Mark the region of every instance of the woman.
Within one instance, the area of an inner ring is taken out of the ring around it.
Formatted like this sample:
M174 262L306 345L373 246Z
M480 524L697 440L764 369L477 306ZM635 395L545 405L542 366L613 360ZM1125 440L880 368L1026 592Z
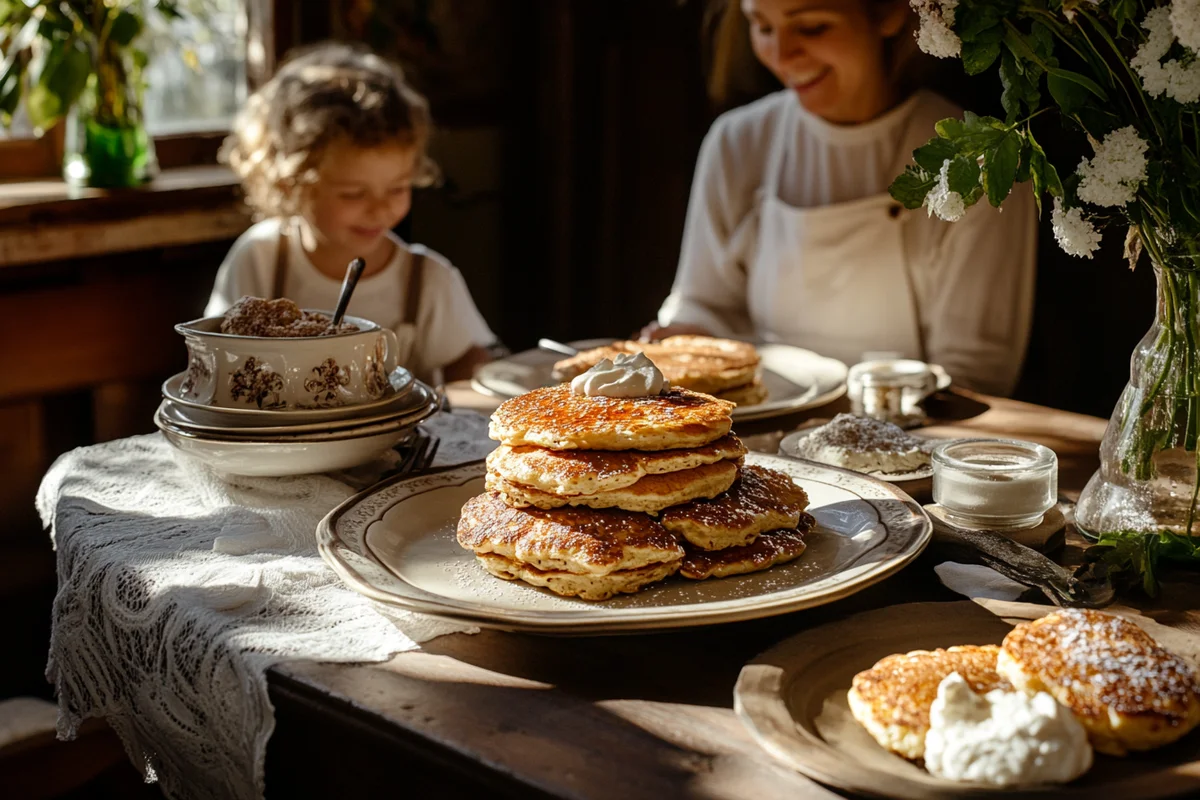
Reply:
M911 11L904 0L740 0L732 0L721 25L749 25L753 54L786 88L720 117L712 126L699 155L675 283L655 322L642 335L656 339L682 332L751 337L799 345L853 364L867 352L889 351L943 365L960 385L995 394L1010 394L1019 375L1030 326L1035 274L1036 220L1032 195L1019 185L1002 212L980 202L955 224L904 209L887 194L887 187L910 161L912 151L933 136L936 121L961 115L960 110L931 91L910 91L905 75L914 54Z

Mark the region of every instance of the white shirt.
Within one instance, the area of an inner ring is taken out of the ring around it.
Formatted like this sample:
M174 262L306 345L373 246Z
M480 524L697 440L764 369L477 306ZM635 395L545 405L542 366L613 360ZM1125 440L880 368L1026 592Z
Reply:
M800 209L831 206L885 193L910 153L935 135L934 124L943 118L960 116L960 110L936 94L922 90L876 120L857 126L836 126L804 111L793 93L785 90L724 114L713 125L702 146L694 179L675 284L659 313L659 324L688 323L700 325L719 335L757 335L781 306L755 308L755 294L746 292L750 269L772 269L772 260L756 258L765 245L759 239L764 185L778 183L778 200ZM1035 278L1037 225L1032 192L1018 184L999 211L982 200L955 224L928 217L924 209L898 211L902 225L900 264L907 264L927 359L944 366L960 385L996 394L1010 394L1019 376L1031 322ZM873 318L873 311L859 302L841 309L821 309L856 327ZM775 182L766 175L769 152L780 143L785 149L782 173ZM891 350L888 340L871 349ZM785 124L793 113L799 121Z
M437 253L417 245L409 245L389 231L388 235L396 245L395 255L383 270L359 280L346 313L397 331L402 326L408 275L405 265L412 252L423 252L426 260L411 353L401 362L424 380L431 380L434 373L464 355L473 346L490 346L497 340L475 305L461 273ZM273 289L281 219L268 219L253 225L234 243L218 272L205 316L219 316L244 295L269 297ZM333 311L343 280L320 273L307 257L297 235L288 235L289 263L283 294L302 308Z

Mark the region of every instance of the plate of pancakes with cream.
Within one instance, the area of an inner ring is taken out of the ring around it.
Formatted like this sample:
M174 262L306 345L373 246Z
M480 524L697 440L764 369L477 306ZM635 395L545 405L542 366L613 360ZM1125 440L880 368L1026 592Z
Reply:
M339 505L317 528L322 556L349 586L374 599L412 611L504 629L577 634L674 628L767 616L818 605L848 596L904 568L930 540L931 524L923 509L897 487L859 473L773 455L750 453L732 430L733 402L672 385L643 353L607 358L568 383L539 388L504 402L491 417L488 434L499 444L485 461L389 480Z
M847 365L799 347L770 343L757 345L744 341L704 336L678 335L656 342L593 340L573 343L580 350L573 357L539 349L526 351L480 366L471 384L477 391L494 397L511 398L532 390L570 381L605 359L611 360L620 355L645 354L676 388L701 392L736 404L732 414L735 421L764 419L822 406L840 397L846 391Z
M735 711L757 742L781 762L829 786L872 796L925 799L991 796L1158 797L1194 796L1200 786L1200 638L1123 609L1097 610L984 600L941 603L910 603L867 612L796 634L744 666L735 688Z

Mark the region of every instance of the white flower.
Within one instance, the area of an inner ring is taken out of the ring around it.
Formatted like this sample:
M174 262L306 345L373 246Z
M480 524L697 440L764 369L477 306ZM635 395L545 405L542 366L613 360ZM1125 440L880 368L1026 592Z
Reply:
M1149 144L1138 135L1135 127L1127 126L1109 134L1099 143L1095 145L1095 155L1092 160L1082 159L1077 171L1081 178L1077 193L1081 200L1103 206L1123 206L1133 200L1141 183L1145 180L1147 163L1146 152Z
M961 41L954 31L955 9L960 0L910 0L911 5L919 16L919 28L916 35L918 45L922 51L930 55L941 58L958 57L961 51Z
M1195 52L1200 52L1200 0L1173 0L1170 9L1170 22L1174 35L1182 45Z
M1056 241L1064 252L1072 256L1091 258L1094 251L1099 248L1101 235L1090 220L1084 217L1080 209L1063 210L1061 199L1056 196L1052 213L1052 226Z
M1142 22L1142 26L1148 33L1146 39L1130 62L1135 71L1141 76L1145 90L1153 97L1165 94L1181 103L1193 103L1200 99L1200 58L1186 65L1176 59L1161 63L1173 44L1176 36L1171 24L1175 15L1173 9L1165 6L1152 9ZM1192 28L1198 27L1190 8L1195 0L1189 0L1187 9L1180 12L1181 26L1188 38L1195 38L1198 32Z
M945 160L940 171L938 183L927 193L924 203L930 216L937 215L940 219L950 222L955 222L962 218L965 213L965 204L962 195L948 188L948 172L950 165L950 160Z

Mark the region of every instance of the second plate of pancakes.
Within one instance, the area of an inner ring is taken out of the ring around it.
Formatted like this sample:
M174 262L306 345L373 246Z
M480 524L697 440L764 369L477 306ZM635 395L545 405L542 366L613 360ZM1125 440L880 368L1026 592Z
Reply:
M729 389L719 384L698 389L742 403L731 413L735 422L771 418L825 405L839 398L846 390L847 366L841 362L802 348L779 344L757 344L761 370L754 386L762 391L752 398L737 387ZM538 388L556 384L555 365L570 360L560 354L534 348L484 365L477 370L471 385L479 392L495 397L507 399ZM610 344L612 339L594 339L570 343L575 347L584 350ZM746 402L758 400L762 395L766 398L760 402Z
M802 558L758 573L698 581L672 578L633 594L596 602L563 597L523 583L498 580L477 566L474 555L457 544L455 533L463 504L484 490L486 467L482 462L383 483L341 504L318 527L318 544L323 557L348 586L373 599L408 610L489 627L555 634L594 634L677 628L764 617L824 604L850 595L902 569L922 551L930 539L931 523L922 508L890 484L856 473L776 456L749 453L745 463L783 472L807 493L815 527L804 536L807 548Z
M1200 770L1200 732L1193 731L1175 743L1153 750L1117 757L1097 753L1092 769L1069 784L1001 788L951 781L931 775L917 763L888 751L856 720L847 696L857 675L895 654L938 656L937 648L964 648L982 656L983 646L1000 646L1016 625L1061 611L1058 607L987 600L905 604L869 611L793 635L744 665L734 690L734 710L756 741L781 763L827 785L848 792L870 796L927 800L990 796L995 797L1163 798L1194 795ZM1200 653L1196 638L1133 614L1129 619L1169 650L1194 661ZM888 670L892 677L929 701L946 669ZM912 695L868 698L894 709L910 709L921 702Z

